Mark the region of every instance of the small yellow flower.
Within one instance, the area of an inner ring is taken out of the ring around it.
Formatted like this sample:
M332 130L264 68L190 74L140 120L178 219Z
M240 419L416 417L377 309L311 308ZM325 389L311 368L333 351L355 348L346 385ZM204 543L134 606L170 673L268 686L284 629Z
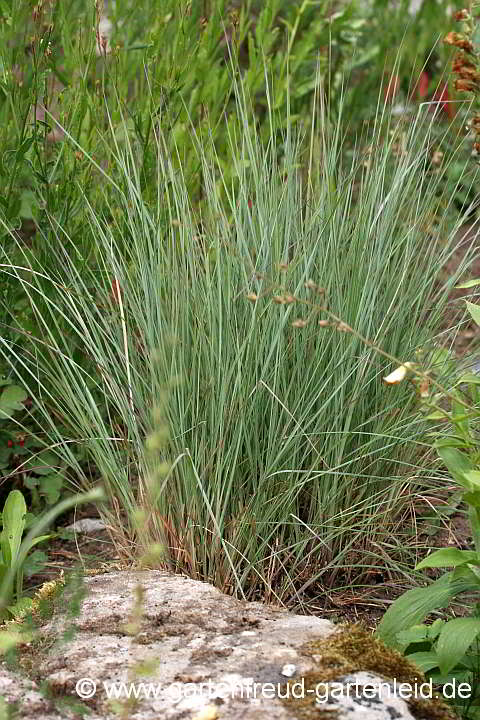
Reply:
M398 367L387 376L382 379L387 384L392 385L397 384L403 381L407 375L408 371L413 367L414 363L410 362L406 362L406 363Z

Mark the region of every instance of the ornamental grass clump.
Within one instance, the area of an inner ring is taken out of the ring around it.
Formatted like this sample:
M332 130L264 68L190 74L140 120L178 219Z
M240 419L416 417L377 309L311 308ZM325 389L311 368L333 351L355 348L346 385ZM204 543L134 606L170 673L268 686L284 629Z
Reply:
M93 476L101 476L110 503L100 508L121 556L146 559L151 544L150 564L187 573L237 595L302 606L327 588L369 583L370 572L401 570L410 538L400 530L401 513L415 491L431 481L417 400L401 388L394 398L382 381L384 362L349 329L354 328L396 357L426 346L442 325L450 285L441 281L440 270L455 250L457 228L449 225L451 197L445 199L445 215L434 214L443 171L428 174L432 116L422 108L414 122L397 129L381 108L372 132L345 148L340 115L333 123L319 95L313 108L310 134L306 138L289 114L276 116L268 93L269 142L264 145L256 128L252 105L239 78L232 80L237 113L226 124L229 150L227 177L211 136L207 147L190 127L202 184L202 210L195 209L182 167L182 147L172 157L160 117L151 118L156 134L155 180L145 200L135 143L125 121L121 144L110 116L110 133L104 140L117 183L104 171L104 206L93 206L85 192L82 199L85 246L93 248L87 257L70 235L68 221L54 218L44 232L45 259L32 257L11 232L22 262L13 263L4 252L2 268L30 308L33 320L15 342L0 342L0 353L23 382L39 410L41 432L69 468L76 484L89 487ZM342 325L332 333L324 324L330 321L299 300L312 291L312 281ZM66 131L66 140L79 151L78 142Z

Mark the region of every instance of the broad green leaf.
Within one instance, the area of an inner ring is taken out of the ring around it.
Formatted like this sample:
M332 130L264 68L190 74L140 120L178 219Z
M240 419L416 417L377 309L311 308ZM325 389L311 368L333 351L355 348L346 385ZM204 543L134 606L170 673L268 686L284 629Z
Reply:
M436 647L439 662L438 665L442 673L446 674L459 663L472 643L480 632L480 618L467 617L465 618L458 618L448 621L443 628L440 634Z
M22 566L22 571L26 577L30 577L43 571L47 562L48 562L48 558L45 552L39 550L35 550L28 555L25 560ZM50 536L43 536L43 540L44 538Z
M421 671L425 673L438 666L439 662L436 652L432 651L421 651L419 652L413 653L406 656L408 660L418 666Z
M437 367L448 364L450 360L451 361L453 356L451 351L445 348L435 348L429 355L429 366L439 368Z
M453 477L457 482L468 490L472 489L465 479L465 473L472 471L474 469L469 457L455 448L449 447L436 446L438 454Z
M415 625L407 630L404 630L397 633L397 640L403 645L407 646L411 644L415 644L424 642L433 639L439 634L441 627L434 627L435 623L431 626L424 624ZM441 625L444 621L440 620Z
M21 208L20 206L19 216L24 219L32 219L34 216L34 210L36 203L36 197L34 192L30 190L24 190L21 194Z
M422 642L426 640L426 631L423 625L416 625L409 629L401 631L396 634L396 639L403 647L407 647L411 644L414 644Z
M35 455L25 464L25 468L34 472L38 475L51 475L53 470L59 465L58 457L50 451L47 450Z
M397 633L420 623L432 611L446 606L452 598L462 592L471 589L473 584L470 577L463 578L459 577L456 582L451 582L453 573L449 572L428 586L409 590L401 596L388 608L376 630L376 634L387 644L393 647L404 648L396 639Z
M11 567L15 560L19 550L25 525L26 505L24 498L21 492L17 490L13 490L9 494L5 503L2 515L3 528L0 537L0 543L5 564Z
M25 518L25 530L30 529L37 522L38 518L39 517L34 514L35 513L27 512Z
M480 305L475 304L471 303L468 301L466 301L466 305L469 312L472 318L476 324L480 326Z
M431 625L427 625L427 636L429 640L433 640L437 638L441 630L445 623L446 622L438 617Z
M472 508L480 507L480 489L478 490L464 493L463 497L464 501L468 503Z
M0 419L10 418L17 411L24 409L23 402L27 399L28 395L24 389L16 385L9 385L3 392L0 397Z
M465 448L465 440L457 436L450 435L448 436L442 437L435 441L434 445L438 452L438 448L451 448L449 447L458 448ZM431 433L428 437L437 437L439 433Z
M41 477L39 485L40 485L40 493L45 498L48 505L54 505L60 498L62 488L65 482L65 476L58 472Z
M466 564L456 566L452 572L451 570L451 582L454 584L458 582L469 586L468 589L472 590L479 591L480 579L478 575L478 568L474 566Z
M29 474L25 477L24 482L24 487L28 488L30 490L37 488L40 482L40 478L36 477L32 474Z
M480 559L478 555L475 551L465 551L454 548L444 548L434 552L416 565L416 570L432 567L454 567L467 563L480 564Z
M464 476L471 485L471 491L480 491L480 471L472 470L465 473L464 472Z
M452 399L451 407L452 409L451 416L452 414L452 420L457 432L461 433L462 437L468 442L469 434L469 416L462 404L458 399L458 393L455 392L456 399Z

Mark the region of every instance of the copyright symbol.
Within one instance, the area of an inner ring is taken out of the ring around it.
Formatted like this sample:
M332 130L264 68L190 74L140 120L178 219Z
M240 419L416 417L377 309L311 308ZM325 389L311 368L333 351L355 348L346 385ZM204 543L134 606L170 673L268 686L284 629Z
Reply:
M95 681L89 678L81 678L76 684L75 689L78 696L83 699L87 699L91 698L95 695L96 689L96 685Z

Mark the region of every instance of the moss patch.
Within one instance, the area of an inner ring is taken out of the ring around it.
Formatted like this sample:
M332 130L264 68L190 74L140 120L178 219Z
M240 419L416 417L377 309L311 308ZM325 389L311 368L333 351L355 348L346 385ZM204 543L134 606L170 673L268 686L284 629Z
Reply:
M325 709L316 704L315 688L317 684L337 681L342 676L362 671L368 671L387 680L396 679L398 683L403 682L412 684L426 682L422 672L399 653L387 647L359 625L348 625L343 627L333 635L307 643L300 649L304 654L310 656L315 664L315 669L303 676L305 691L302 698L283 697L282 701L287 707L292 716L301 720L334 720L338 713L334 710ZM406 702L413 716L427 720L452 720L457 716L443 701L435 699L429 700L411 698ZM287 687L283 686L280 696L287 695ZM301 678L295 678L294 682L299 682Z

